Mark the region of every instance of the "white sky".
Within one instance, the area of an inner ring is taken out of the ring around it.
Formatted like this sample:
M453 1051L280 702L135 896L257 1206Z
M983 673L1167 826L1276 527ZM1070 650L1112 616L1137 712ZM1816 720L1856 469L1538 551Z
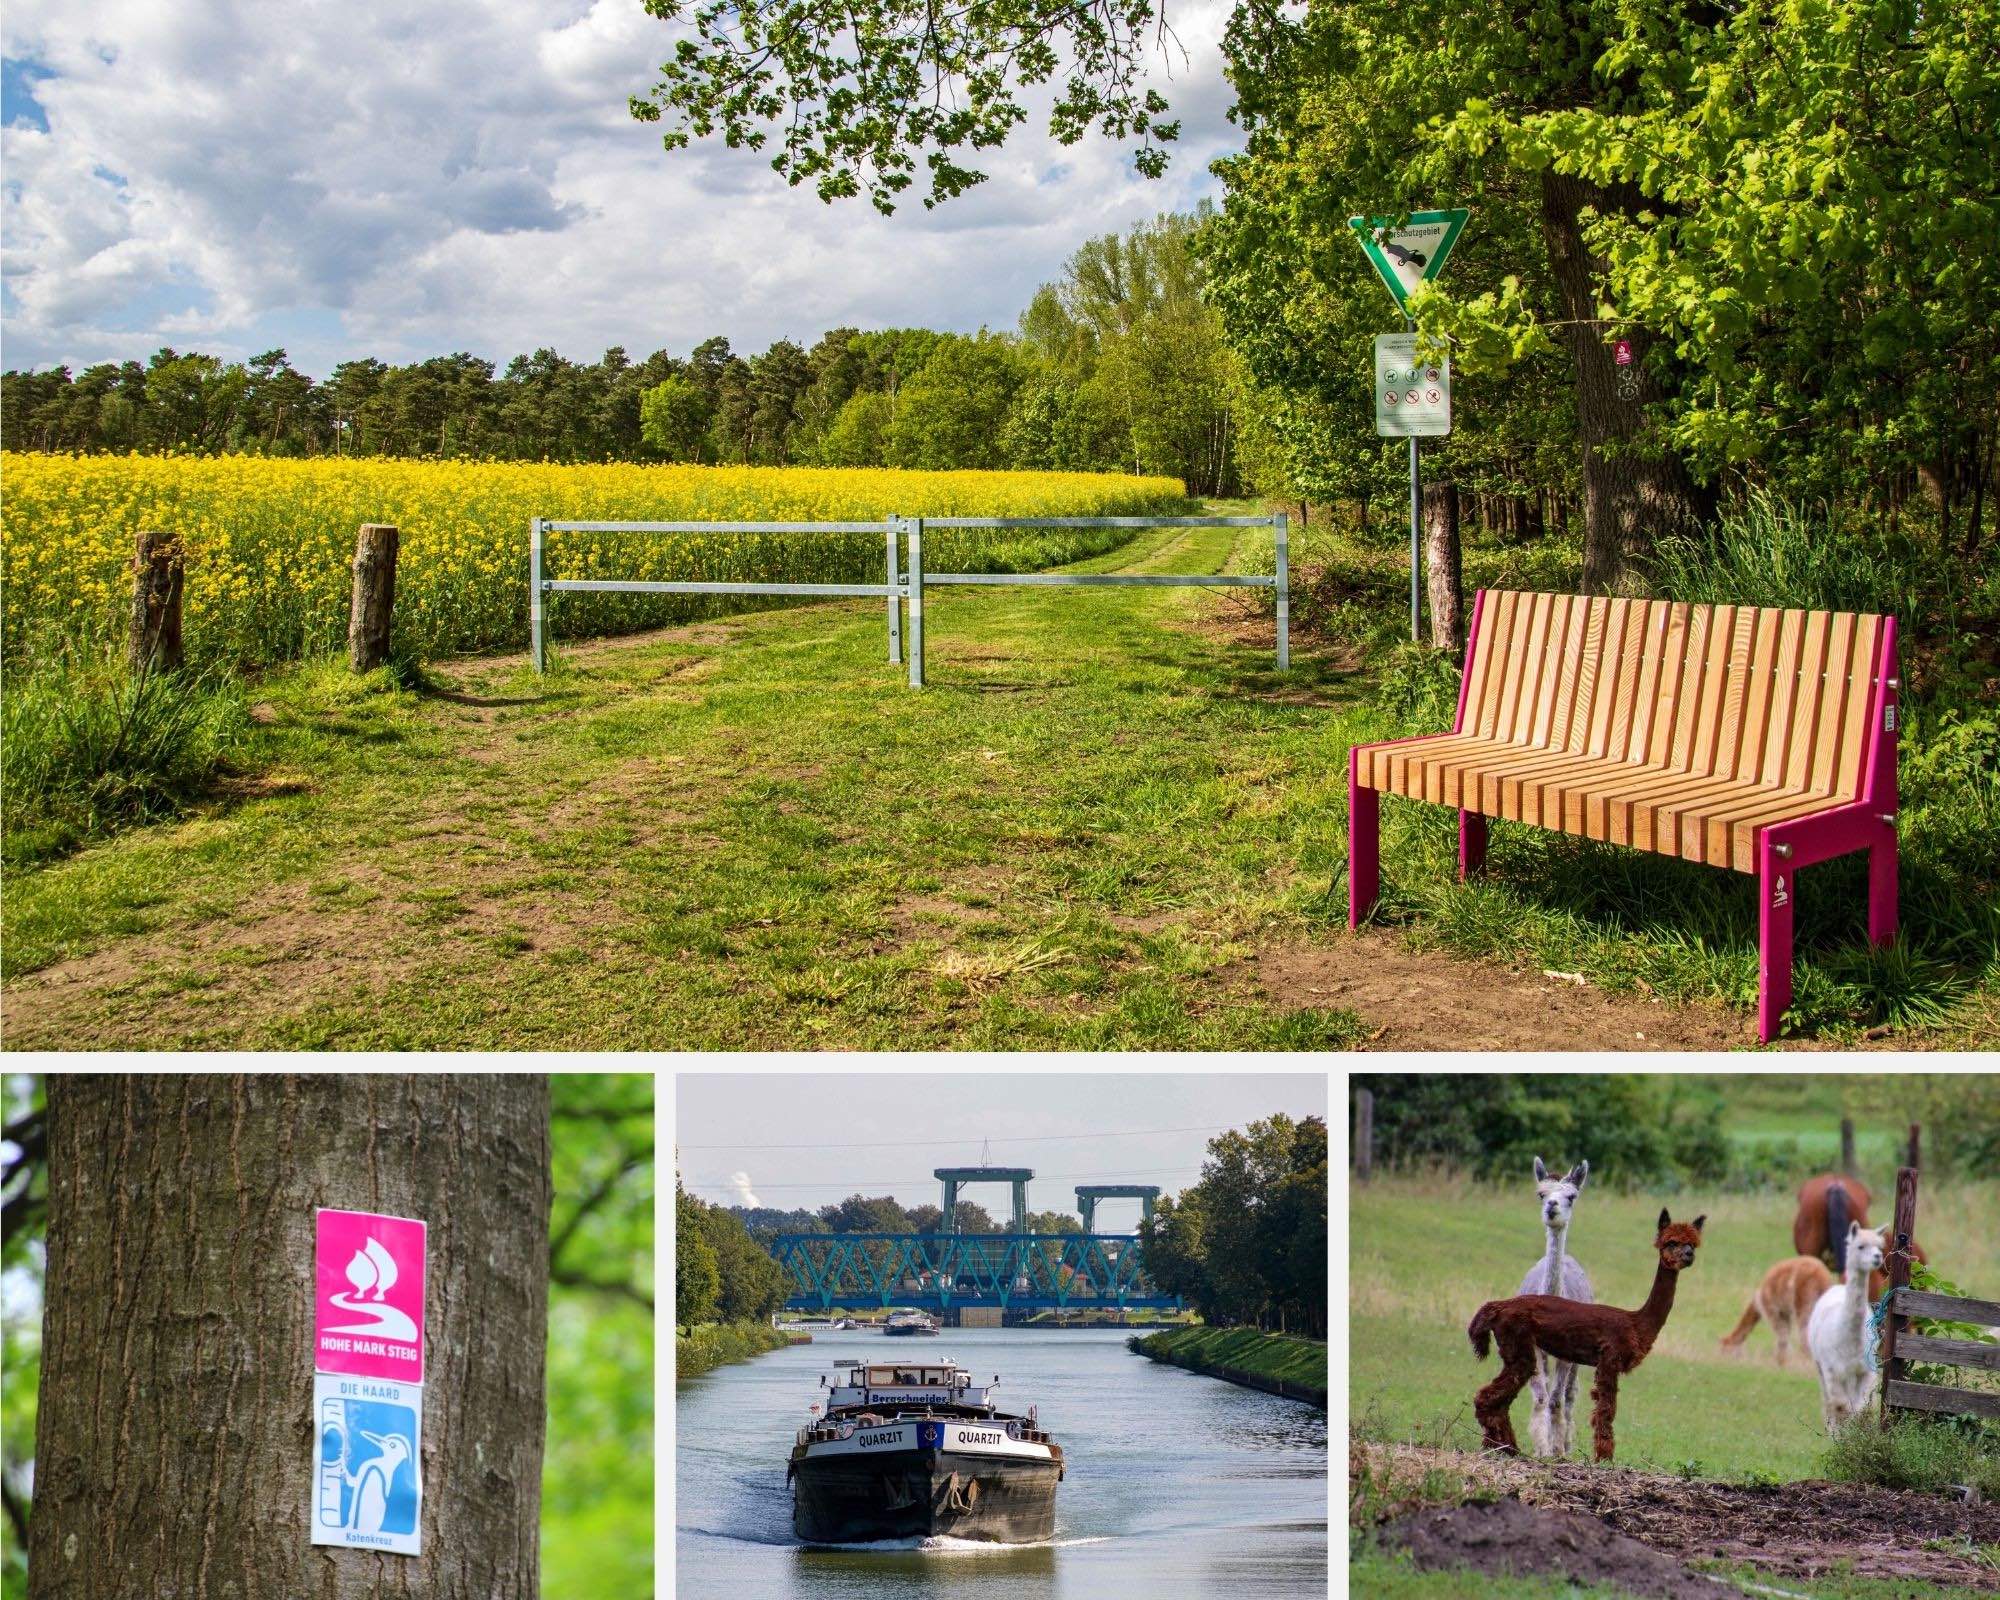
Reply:
M936 1071L927 1073L680 1074L676 1081L675 1143L683 1185L709 1202L741 1204L740 1174L764 1206L815 1209L855 1194L892 1194L906 1207L941 1203L934 1167L981 1164L1035 1169L1027 1194L1031 1210L1076 1212L1074 1189L1078 1184L1156 1184L1171 1194L1198 1180L1208 1138L1274 1114L1327 1116L1326 1073L1005 1073ZM997 1216L1006 1214L1012 1198L1007 1186L981 1184L960 1193ZM1101 1201L1100 1220L1121 1232L1138 1218L1137 1201Z
M1224 0L1198 0L1169 12L1189 57L1155 74L1185 126L1168 178L1149 183L1100 138L1063 150L1038 115L982 162L990 181L931 213L913 199L885 220L863 198L830 206L784 184L762 155L705 145L670 155L625 109L628 95L649 89L674 34L632 0L8 0L0 26L7 92L0 186L0 331L9 368L145 356L164 343L239 358L282 344L302 369L323 378L337 360L368 354L395 361L463 349L498 360L545 345L584 361L619 343L635 358L722 332L742 352L787 335L807 344L829 325L1010 328L1030 295L1084 239L1219 192L1206 164L1238 144L1218 50Z

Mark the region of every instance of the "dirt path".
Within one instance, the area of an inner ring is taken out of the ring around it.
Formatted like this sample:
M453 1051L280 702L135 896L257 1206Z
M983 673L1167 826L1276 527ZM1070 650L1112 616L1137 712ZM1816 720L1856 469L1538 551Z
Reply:
M1250 965L1255 986L1272 1006L1343 1007L1355 1011L1370 1029L1361 1048L1380 1051L1471 1050L1713 1051L1755 1043L1754 1019L1717 1004L1671 1005L1641 996L1614 996L1576 978L1508 968L1496 962L1462 959L1440 951L1412 952L1392 933L1366 928L1311 944L1287 943L1260 950Z
M1683 1562L1695 1560L1753 1564L1771 1573L1808 1580L1842 1565L1856 1576L1950 1584L2000 1594L2000 1574L1989 1552L2000 1543L2000 1505L1963 1503L1943 1496L1811 1480L1768 1487L1754 1487L1574 1463L1561 1465L1400 1446L1354 1445L1350 1455L1350 1492L1366 1470L1379 1482L1414 1484L1433 1468L1464 1479L1475 1496L1508 1496L1528 1506L1584 1514L1608 1531Z

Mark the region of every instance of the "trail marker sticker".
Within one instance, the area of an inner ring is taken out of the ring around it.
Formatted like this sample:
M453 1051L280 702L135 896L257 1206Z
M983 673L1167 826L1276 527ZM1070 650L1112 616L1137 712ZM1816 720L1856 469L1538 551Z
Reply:
M315 1374L314 1417L317 1438L310 1542L413 1556L420 1554L422 1386L374 1379Z
M1461 209L1415 212L1402 227L1389 227L1389 219L1354 217L1348 223L1359 234L1364 252L1393 297L1399 311L1405 310L1408 296L1421 283L1438 277L1471 212Z
M1417 437L1446 435L1451 430L1449 361L1419 364L1416 358L1416 334L1405 333L1376 335L1374 348L1376 432L1383 437Z
M363 1212L321 1209L316 1212L316 1267L314 1367L318 1373L393 1380L410 1386L423 1380L423 1340L426 1266L426 1225L423 1221Z

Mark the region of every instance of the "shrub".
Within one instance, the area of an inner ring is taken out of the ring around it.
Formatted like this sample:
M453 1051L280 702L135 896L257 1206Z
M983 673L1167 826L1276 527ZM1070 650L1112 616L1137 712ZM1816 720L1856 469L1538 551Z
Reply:
M132 672L119 663L61 653L9 672L0 705L0 804L5 814L4 848L7 865L18 866L61 853L122 823L170 814L212 784L248 731L249 717L241 686L224 678L182 673Z
M1825 1475L1834 1480L1940 1493L1957 1485L1972 1484L1986 1499L2000 1498L2000 1430L1971 1418L1937 1421L1915 1417L1895 1419L1885 1430L1871 1414L1852 1419L1830 1443L1824 1461Z

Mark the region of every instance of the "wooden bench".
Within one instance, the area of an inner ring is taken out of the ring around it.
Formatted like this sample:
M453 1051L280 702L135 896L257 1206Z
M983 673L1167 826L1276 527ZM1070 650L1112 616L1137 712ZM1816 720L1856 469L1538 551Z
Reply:
M1487 817L1500 817L1757 875L1759 882L1759 1040L1772 1040L1791 1001L1793 908L1799 869L1855 850L1870 851L1868 936L1877 945L1893 938L1897 923L1896 622L1876 615L1481 590L1475 601L1456 718L1451 733L1353 747L1349 761L1349 921L1358 927L1379 894L1379 795L1385 792L1459 808L1461 877L1484 865Z

